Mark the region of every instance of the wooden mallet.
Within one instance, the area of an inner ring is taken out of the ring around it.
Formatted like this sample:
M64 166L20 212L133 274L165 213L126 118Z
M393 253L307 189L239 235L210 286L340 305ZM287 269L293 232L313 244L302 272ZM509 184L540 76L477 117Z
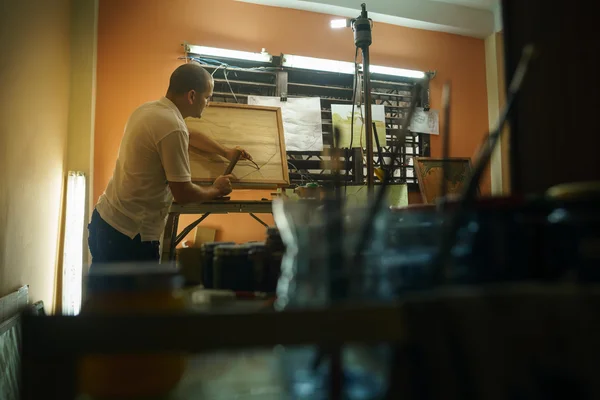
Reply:
M242 152L241 150L235 149L235 154L233 158L231 159L229 164L225 170L225 171L223 175L227 175L231 174L235 166L241 157Z

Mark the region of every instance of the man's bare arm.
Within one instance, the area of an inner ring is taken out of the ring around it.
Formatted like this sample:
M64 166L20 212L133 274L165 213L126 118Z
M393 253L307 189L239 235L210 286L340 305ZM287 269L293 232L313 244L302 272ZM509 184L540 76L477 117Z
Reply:
M232 178L231 174L226 176L221 176L216 179L212 186L206 187L202 187L191 182L168 182L172 194L176 203L183 204L197 202L204 202L225 196L230 193L232 190L230 179Z
M228 148L222 145L207 135L195 129L188 126L189 138L189 145L194 148L202 152L219 155L229 160L233 158L235 154L235 149ZM242 159L253 160L249 153L239 147L238 150L242 150Z

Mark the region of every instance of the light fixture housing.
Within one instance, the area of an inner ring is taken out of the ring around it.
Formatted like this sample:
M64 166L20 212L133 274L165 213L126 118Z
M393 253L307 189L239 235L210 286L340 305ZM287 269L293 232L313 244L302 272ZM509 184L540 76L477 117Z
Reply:
M75 171L69 171L67 181L67 192L66 197L64 242L62 272L62 311L63 315L77 315L80 310L82 298L83 255L84 247L83 241L85 224L86 180L84 173Z
M318 58L287 54L282 54L282 66L286 67L338 73L347 74L355 74L355 63L349 62ZM186 44L186 52L195 55L221 58L239 60L244 60L272 64L273 60L273 56L268 53L263 49L261 53L256 53L212 47ZM370 65L370 72L377 74L418 79L422 79L426 76L425 72L421 71L389 67L374 65ZM336 20L332 20L332 28L336 22L336 26L342 27L342 22L346 27L350 20L346 19L340 19Z
M273 58L272 56L263 49L260 53L247 52L243 51L225 49L212 47L192 45L187 44L186 47L187 52L193 54L239 60L245 60L266 63L271 63Z

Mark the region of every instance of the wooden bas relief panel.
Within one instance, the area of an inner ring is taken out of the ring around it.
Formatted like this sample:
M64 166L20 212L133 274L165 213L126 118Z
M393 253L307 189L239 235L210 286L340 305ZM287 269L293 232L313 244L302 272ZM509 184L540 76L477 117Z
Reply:
M234 179L232 183L234 187L241 188L266 187L277 187L290 185L287 165L281 109L276 107L254 106L224 103L212 103L204 112L201 119L190 119L186 121L189 128L201 131L226 147L240 146L250 153L258 167L253 163L246 160L240 160L233 170ZM216 155L211 155L199 152L190 148L190 161L192 177L192 181L199 183L209 183L224 172L230 161Z
M414 166L424 204L434 204L441 195L441 185L444 174L443 169L444 159L439 159L424 157L414 157ZM461 192L471 173L471 160L468 158L450 158L445 160L448 164L449 172L447 186L447 192L449 195L458 194Z

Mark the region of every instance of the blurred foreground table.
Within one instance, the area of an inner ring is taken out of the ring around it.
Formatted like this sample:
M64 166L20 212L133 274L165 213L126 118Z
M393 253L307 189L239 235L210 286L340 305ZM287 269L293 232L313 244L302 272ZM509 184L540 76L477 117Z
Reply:
M273 349L279 346L321 345L331 351L330 375L331 399L341 399L340 357L342 346L359 343L368 344L389 343L394 348L389 399L466 399L562 398L577 399L600 398L600 380L596 379L600 350L600 287L596 285L552 284L515 284L480 287L448 287L408 295L399 303L386 305L340 306L322 309L275 312L237 312L233 309L212 313L192 312L180 315L81 317L47 317L25 316L23 320L23 399L58 398L67 400L75 397L75 363L78 355L93 352L113 353L174 351L193 353L192 365L178 392L181 398L261 398L278 398L283 387L273 364L278 359ZM231 397L217 397L226 393Z

